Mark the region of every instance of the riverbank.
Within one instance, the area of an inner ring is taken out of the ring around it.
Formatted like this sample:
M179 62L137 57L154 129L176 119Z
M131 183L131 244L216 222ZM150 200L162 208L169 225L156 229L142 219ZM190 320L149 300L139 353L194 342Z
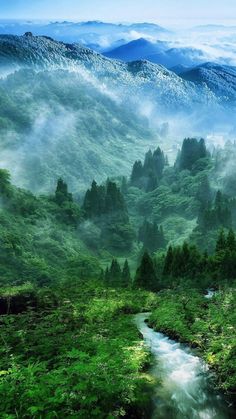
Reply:
M156 330L164 333L171 338L187 344L194 348L197 348L203 358L215 373L217 386L231 397L235 403L236 387L236 352L235 329L236 320L235 315L235 307L236 295L235 290L231 289L221 291L211 299L207 299L198 292L194 290L180 291L163 291L158 296L157 307L152 313L149 319L149 325Z
M154 359L154 363L150 369L150 373L154 378L158 377L158 383L153 394L152 400L154 408L152 416L153 419L164 419L168 418L181 419L207 418L212 419L227 419L235 417L235 410L229 407L224 398L213 388L211 380L211 374L206 364L187 347L170 339L162 333L156 332L148 326L146 320L149 316L146 314L137 314L135 320L138 328L142 334L146 345L149 349Z

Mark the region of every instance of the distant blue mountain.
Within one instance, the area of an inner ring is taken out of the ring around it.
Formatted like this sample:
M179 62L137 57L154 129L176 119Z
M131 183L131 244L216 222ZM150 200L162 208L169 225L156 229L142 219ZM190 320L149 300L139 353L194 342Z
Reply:
M188 48L172 48L161 52L157 54L151 54L145 57L148 60L154 63L162 65L170 69L171 68L179 65L184 66L189 68L193 66L204 62L205 55L202 50L186 47Z
M190 70L190 68L186 66L180 64L175 66L174 66L169 69L170 70L176 74L179 75Z
M110 58L121 60L127 62L137 60L146 60L156 64L162 65L167 68L170 69L174 68L174 72L178 73L205 62L207 58L202 50L189 47L183 48L169 48L169 44L164 41L151 42L143 38L140 38L106 52L104 52L104 55Z
M104 53L104 55L110 58L116 59L128 62L131 61L145 59L148 55L155 54L159 53L163 51L168 47L166 43L160 41L153 43L143 38L138 39L128 43L112 50Z
M111 45L117 46L116 42L120 39L124 38L124 44L130 38L130 34L133 30L137 32L137 39L140 34L156 36L159 34L164 34L170 32L158 25L147 23L121 24L109 23L98 21L77 22L63 21L48 22L20 21L10 21L0 20L0 34L23 35L25 32L29 31L36 35L47 35L59 41L74 43L75 42L79 42L85 45L98 45L100 50L105 48L103 44L104 40L102 37L106 36L107 48Z

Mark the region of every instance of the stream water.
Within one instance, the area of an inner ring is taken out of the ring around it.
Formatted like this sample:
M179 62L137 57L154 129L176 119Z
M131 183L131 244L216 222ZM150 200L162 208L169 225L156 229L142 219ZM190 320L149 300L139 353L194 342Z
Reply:
M216 393L213 388L211 382L211 374L206 364L187 347L172 340L161 333L156 332L148 326L145 321L150 314L138 314L135 319L138 328L142 335L147 346L150 350L154 357L154 364L150 371L151 375L162 382L157 384L153 398L153 406L154 410L152 419L230 419L236 418L236 413L234 409L227 404L223 397Z

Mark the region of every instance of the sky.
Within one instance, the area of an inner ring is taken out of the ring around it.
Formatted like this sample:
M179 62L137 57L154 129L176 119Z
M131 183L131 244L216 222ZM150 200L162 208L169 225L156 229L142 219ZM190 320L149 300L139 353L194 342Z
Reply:
M128 22L141 22L146 21L165 24L186 21L199 23L236 23L236 0L133 0L0 0L0 19L2 19L67 20L79 21L86 20L94 20Z

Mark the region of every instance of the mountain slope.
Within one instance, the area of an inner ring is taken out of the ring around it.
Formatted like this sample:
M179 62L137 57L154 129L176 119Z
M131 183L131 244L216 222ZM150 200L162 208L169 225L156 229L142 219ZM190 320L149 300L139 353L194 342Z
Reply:
M202 131L211 118L214 124L216 112L219 106L217 95L206 86L182 78L163 67L146 61L135 61L127 63L112 60L78 44L65 44L46 37L37 37L27 34L27 36L0 36L0 138L1 166L9 168L13 174L13 182L37 192L52 191L58 176L63 176L74 192L83 189L95 178L99 182L112 175L127 174L133 161L140 158L146 150L160 142L159 133L168 132L169 126L165 121L171 122L173 117L174 136L170 140L175 143L177 122L181 127L184 114L186 134L189 134L188 124L200 126ZM161 129L163 121L166 130Z
M38 72L31 70L21 70L0 82L1 99L0 104L1 125L0 132L1 167L10 167L14 182L21 186L26 186L36 192L52 191L57 178L61 176L68 182L73 191L81 190L90 184L94 177L99 181L103 181L108 176L127 173L134 158L138 158L145 149L155 144L157 138L149 128L145 120L137 116L130 110L124 109L112 99L81 79L79 74L61 70Z
M235 101L236 97L236 67L226 66L219 65L211 63L206 63L196 67L188 71L182 72L180 75L184 80L193 82L197 84L206 84L217 96L221 97L226 101Z
M140 60L129 63L123 63L111 60L93 51L78 44L66 44L55 41L47 37L36 37L28 35L20 37L14 36L0 36L0 59L2 65L17 65L17 68L31 68L55 70L62 69L80 73L81 77L101 90L111 91L113 98L117 92L119 97L129 101L132 99L132 94L143 93L155 103L161 102L162 107L176 109L176 105L189 108L197 96L198 101L205 100L200 95L204 94L203 89L198 89L191 83L185 81L172 72L161 66L153 64L149 62Z
M160 64L168 68L174 67L178 65L189 67L205 61L205 56L203 51L193 48L173 48L163 51L158 54L151 54L145 57L149 60L155 63Z

